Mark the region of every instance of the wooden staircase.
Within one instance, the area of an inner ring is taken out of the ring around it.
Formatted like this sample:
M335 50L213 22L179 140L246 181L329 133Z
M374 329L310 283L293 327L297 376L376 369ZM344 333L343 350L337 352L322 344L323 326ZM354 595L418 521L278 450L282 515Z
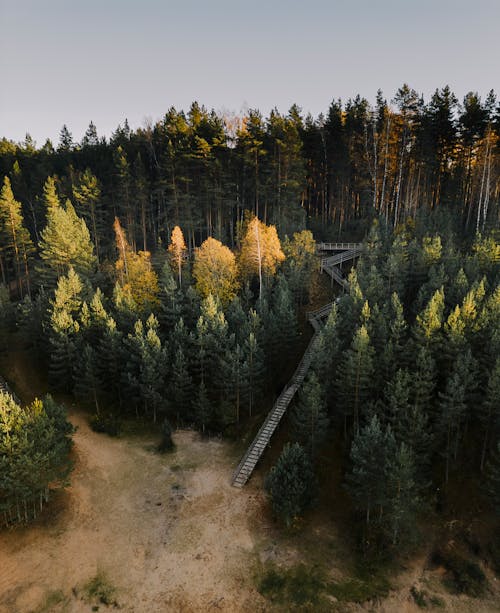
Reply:
M0 392L2 392L10 395L17 404L21 405L21 401L20 400L17 396L10 388L6 381L0 376Z
M242 458L232 476L232 485L242 488L250 477L254 469L271 439L289 405L304 379L311 364L321 329L333 306L333 302L307 313L307 319L314 329L314 333L299 364L289 382L282 391L258 432ZM349 285L338 266L359 256L363 245L356 243L320 243L316 246L318 251L341 251L341 253L321 259L321 269L346 290Z

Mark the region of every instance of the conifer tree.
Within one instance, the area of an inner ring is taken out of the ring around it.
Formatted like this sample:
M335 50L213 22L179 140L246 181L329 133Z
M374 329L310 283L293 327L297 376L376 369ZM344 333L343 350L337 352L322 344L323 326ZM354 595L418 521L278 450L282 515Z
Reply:
M283 450L276 464L271 470L265 480L265 487L270 497L274 513L289 527L296 518L300 517L311 504L316 493L316 481L309 456L298 443L286 445Z
M439 342L439 334L442 328L443 323L444 301L444 292L442 288L436 291L423 311L416 316L415 333L416 337L420 343L428 346Z
M291 423L293 436L313 458L317 455L319 448L326 438L329 422L328 416L326 410L323 391L316 375L311 372L300 389L298 402L295 406L291 414Z
M367 527L373 519L373 511L378 508L380 518L383 509L387 502L387 484L389 464L389 458L394 457L395 447L395 440L390 428L383 430L376 414L354 437L350 451L351 468L347 476L347 488L354 501L356 507L364 516Z
M254 332L250 332L248 337L245 341L243 348L245 357L244 367L245 386L248 390L248 415L251 416L256 402L261 393L262 387L262 380L264 368L264 358L262 350L258 343L257 338Z
M162 422L161 431L161 437L162 435L161 441L158 447L158 452L164 453L170 451L174 448L174 444L172 440L172 428L170 423L166 417Z
M491 504L498 513L500 513L500 440L497 440L496 448L489 461L486 467L486 477L485 490Z
M497 358L496 362L492 370L488 380L486 395L479 414L481 426L483 431L483 438L480 467L483 471L484 464L488 449L494 439L495 435L500 433L500 358Z
M169 401L170 409L176 416L177 424L191 420L191 402L192 380L188 370L188 365L182 348L178 348L174 361L172 365L172 370L170 380L170 389L168 397Z
M74 375L75 385L74 392L76 396L86 402L94 403L97 416L100 414L99 396L102 385L100 378L100 370L96 352L91 345L86 344L83 349L82 353L77 362L77 367Z
M374 368L373 359L373 351L368 333L365 326L360 326L355 333L351 346L347 351L339 367L337 378L337 390L340 406L344 416L344 430L346 435L348 415L352 417L355 433L359 433L361 412L364 404L368 399L373 385L372 377Z
M213 417L213 407L208 395L203 379L200 383L194 402L193 408L196 422L202 433L204 434L206 429L209 425Z
M158 316L160 324L165 334L173 328L182 316L183 312L183 296L182 292L178 287L173 276L171 266L166 262L162 268L159 280L159 309Z
M56 206L49 210L47 224L42 232L39 246L42 262L37 268L43 285L50 289L55 286L59 277L66 274L71 267L86 281L90 281L94 276L97 262L93 251L93 247L85 221L77 216L73 207L68 199L65 206Z
M383 521L388 540L393 546L402 541L412 541L416 535L416 522L421 503L416 475L416 469L412 451L405 443L401 443L393 458L387 457L387 484L386 505L384 510Z
M30 283L30 265L34 249L29 233L25 227L20 203L15 200L9 178L5 176L0 195L0 264L3 283L7 282L6 268L12 263L19 295L21 299L26 291L29 296L31 292Z
M61 277L58 282L53 301L51 302L49 339L51 348L50 358L49 377L54 386L68 390L72 388L73 374L73 366L77 354L78 344L77 336L80 329L80 325L76 318L80 310L82 285L80 278L74 270L70 268L67 277Z
M81 177L79 183L73 185L73 195L79 215L85 220L89 228L92 241L95 246L97 262L101 260L101 239L103 228L103 223L101 205L101 190L99 182L96 176L87 168Z

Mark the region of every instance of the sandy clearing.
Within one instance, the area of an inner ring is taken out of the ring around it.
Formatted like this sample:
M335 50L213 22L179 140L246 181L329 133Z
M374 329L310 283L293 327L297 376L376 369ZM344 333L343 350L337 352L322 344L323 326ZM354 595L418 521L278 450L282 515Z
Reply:
M144 438L113 439L92 432L79 414L70 417L78 428L75 438L76 464L64 509L52 521L0 534L0 613L27 613L41 607L50 592L61 591L67 601L49 609L56 611L90 611L90 605L81 600L81 587L99 571L105 573L117 588L117 600L124 611L151 613L157 611L264 611L265 601L252 586L252 571L255 562L254 543L251 526L262 513L264 499L256 484L237 491L228 484L234 459L228 457L228 446L220 441L203 441L195 432L179 431L174 436L177 447L174 453L163 456L154 453L151 441Z
M281 566L292 566L301 562L326 564L329 575L335 580L345 577L342 547L333 555L329 545L336 543L336 526L325 519L307 522L303 531L293 536L285 534L270 519L262 488L262 476L259 470L243 490L231 488L229 479L236 460L228 444L217 440L206 441L193 431L175 432L176 452L162 456L154 452L154 440L146 436L115 439L92 432L82 414L74 412L70 418L78 428L75 438L75 467L71 485L36 524L0 533L0 613L89 613L93 605L84 596L82 587L98 573L104 573L116 590L116 599L122 611L133 613L153 613L219 611L230 613L284 610L264 599L255 589L254 572L266 560ZM384 602L360 605L332 602L332 611L376 611L382 613L416 613L419 609L409 594L412 584L430 590L445 598L446 610L464 613L483 613L497 611L499 589L494 578L490 576L492 595L483 601L444 594L435 573L425 570L425 556L411 561L408 570L393 578L396 587ZM108 610L101 603L98 611ZM48 605L53 594L58 597Z

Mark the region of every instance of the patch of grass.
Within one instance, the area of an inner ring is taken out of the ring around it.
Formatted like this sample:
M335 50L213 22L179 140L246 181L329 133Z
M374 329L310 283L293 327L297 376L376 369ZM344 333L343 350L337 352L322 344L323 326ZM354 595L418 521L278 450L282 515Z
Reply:
M335 583L331 583L328 587L329 593L341 602L349 602L362 603L368 600L377 600L387 596L391 586L388 580L384 577L380 575L375 575L366 579L355 578Z
M419 608L427 608L428 604L428 593L424 590L420 590L413 585L410 590L410 593L414 601Z
M445 608L446 605L444 600L441 598L437 596L433 595L434 596L430 596L429 601L433 607L438 608Z
M293 607L312 607L317 611L322 604L326 585L320 572L315 568L308 568L302 564L295 567L284 569L272 566L268 567L258 580L258 591L264 596L273 602Z
M62 605L63 607L68 604L69 600L67 596L60 590L54 590L48 592L43 602L32 613L50 613L54 610L57 605Z
M170 466L170 470L173 472L187 471L196 469L198 465L195 463L186 463L184 464L175 464Z
M452 552L436 551L433 556L433 561L445 567L448 572L443 582L445 586L452 593L462 593L472 597L479 597L483 595L487 586L487 580L485 575L479 565L474 561L467 559L456 553Z
M116 596L116 589L102 571L98 571L98 573L85 584L82 590L83 594L83 598L88 604L99 603L106 605L118 606L115 596Z
M116 417L111 414L107 415L99 415L95 414L89 419L89 424L92 430L99 433L105 433L111 436L119 436L121 429L121 425L120 421Z

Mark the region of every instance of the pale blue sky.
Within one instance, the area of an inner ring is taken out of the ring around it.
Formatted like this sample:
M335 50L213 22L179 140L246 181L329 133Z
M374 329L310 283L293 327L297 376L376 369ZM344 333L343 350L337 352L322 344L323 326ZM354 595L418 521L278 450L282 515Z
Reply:
M41 146L47 136L56 141L63 122L79 141L91 119L101 134L109 135L126 116L134 129L147 119L158 120L170 106L187 109L194 99L210 108L240 111L245 107L258 108L266 115L274 105L284 112L295 102L314 115L326 112L332 99L353 97L358 93L373 101L379 86L389 99L404 81L427 97L437 88L448 83L460 99L469 90L477 91L484 97L492 87L500 95L500 0L216 0L0 0L0 135L20 141L28 130Z

